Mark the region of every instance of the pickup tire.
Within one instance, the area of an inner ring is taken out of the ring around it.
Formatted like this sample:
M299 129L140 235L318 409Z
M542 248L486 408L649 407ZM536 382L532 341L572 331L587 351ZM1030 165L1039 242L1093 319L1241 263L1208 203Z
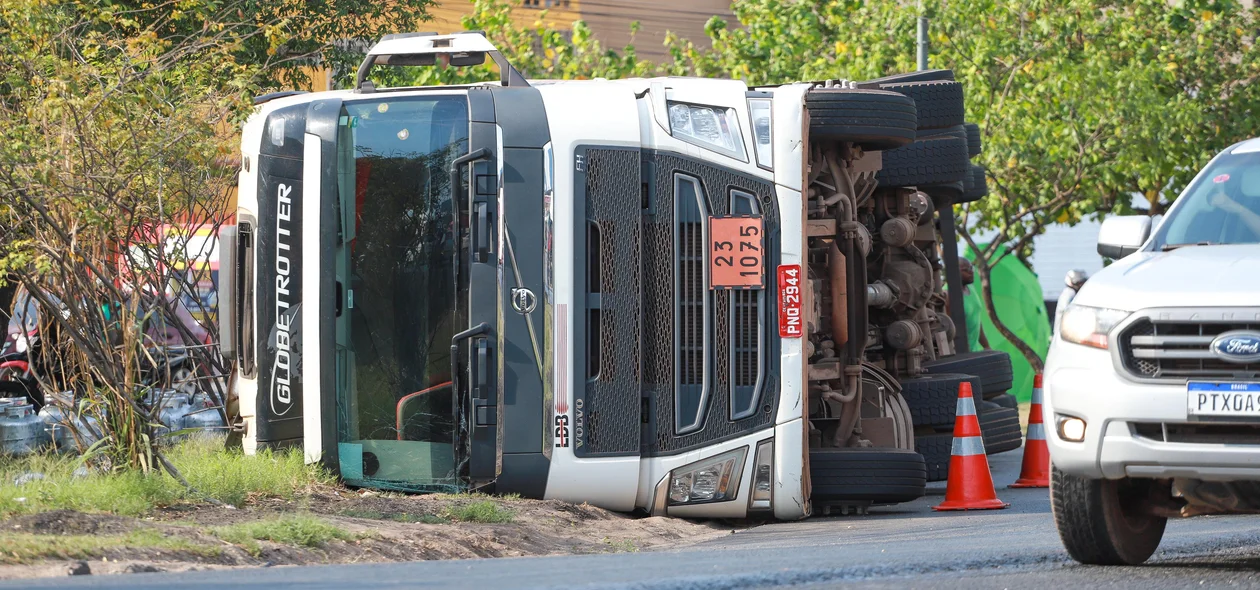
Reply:
M918 129L939 129L962 125L965 121L964 97L962 84L956 81L944 80L885 83L880 85L880 89L901 93L913 99L918 113Z
M956 354L952 356L925 362L923 367L931 373L960 373L974 375L980 379L982 385L980 393L973 390L973 395L987 399L1006 393L1013 385L1013 374L1010 356L1005 352L992 350L983 350Z
M915 435L915 450L923 456L925 464L928 482L947 481L952 451L953 434L949 432Z
M868 501L877 504L900 503L914 500L925 495L926 471L923 456L912 450L887 448L817 448L810 450L810 477L812 488L811 499L819 503L864 502Z
M936 185L964 182L969 170L970 162L967 156L966 139L948 134L922 138L904 147L886 151L883 155L883 168L876 173L876 180L880 186L893 187Z
M1063 545L1071 557L1082 564L1099 565L1137 565L1146 561L1158 547L1166 526L1167 518L1151 514L1147 509L1149 495L1155 490L1156 481L1130 478L1115 480L1092 479L1066 474L1052 467L1050 490L1052 513Z
M968 140L969 155L973 158L981 154L982 148L982 138L979 126L974 123L965 123L964 127L966 131Z
M1023 437L1020 423L1018 410L1004 407L990 401L979 401L977 405L978 422L982 433L986 455L993 455L1017 449L1022 445Z
M910 409L912 421L915 427L929 426L952 429L955 423L957 403L960 383L970 382L973 389L979 389L979 380L972 375L942 373L922 376L902 381L902 396Z
M914 141L918 122L917 112L913 99L898 93L879 90L847 89L816 89L806 94L805 101L810 117L810 138L853 143L865 150L889 150L909 144Z
M970 170L971 182L970 189L966 187L957 203L967 203L976 201L989 194L987 185L986 170L984 166L980 165L972 165Z

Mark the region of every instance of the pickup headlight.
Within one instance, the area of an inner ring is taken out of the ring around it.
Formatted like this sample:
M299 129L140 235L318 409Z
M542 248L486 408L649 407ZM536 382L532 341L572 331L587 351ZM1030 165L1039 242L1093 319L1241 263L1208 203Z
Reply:
M687 505L734 500L738 494L747 450L746 446L675 469L670 475L669 505Z
M683 141L697 145L742 161L747 162L742 135L735 108L698 105L671 101L667 103L671 135Z
M1129 316L1130 312L1113 309L1091 307L1076 305L1069 305L1061 319L1060 336L1064 341L1105 350L1109 347L1108 333Z

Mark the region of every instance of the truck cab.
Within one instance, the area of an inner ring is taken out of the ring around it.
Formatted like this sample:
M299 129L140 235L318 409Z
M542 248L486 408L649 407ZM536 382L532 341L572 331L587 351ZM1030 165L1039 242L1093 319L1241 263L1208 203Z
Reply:
M802 518L818 506L905 502L922 495L926 472L902 383L925 374L931 362L959 352L943 289L943 259L935 212L973 188L959 89L956 112L922 127L914 98L873 84L833 81L750 88L743 81L688 78L563 81L528 81L480 34L386 36L370 50L351 90L283 95L263 101L243 129L238 224L223 235L221 290L222 348L234 362L246 452L296 446L354 486L418 492L482 490L678 516ZM373 74L395 67L474 66L489 61L499 68L499 81L452 86L378 87ZM926 143L953 154L935 178L943 198L908 185L906 160L889 187L877 182L887 150ZM954 88L953 76L937 70L909 83Z

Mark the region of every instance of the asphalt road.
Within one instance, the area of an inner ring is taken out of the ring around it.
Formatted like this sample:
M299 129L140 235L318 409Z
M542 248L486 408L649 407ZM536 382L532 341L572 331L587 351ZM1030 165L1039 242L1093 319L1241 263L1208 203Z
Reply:
M149 589L254 588L272 590L446 588L543 588L660 589L705 588L724 589L789 587L820 588L848 587L877 588L1101 588L1260 587L1260 520L1250 517L1204 517L1171 522L1159 552L1145 566L1122 568L1087 567L1070 562L1054 530L1046 489L1006 489L1017 478L1020 451L990 457L999 496L1012 506L1000 511L937 514L929 509L943 498L944 484L933 484L927 497L910 504L872 510L870 515L818 518L796 523L768 524L674 551L584 556L273 568L192 573L78 577L16 582L0 587Z

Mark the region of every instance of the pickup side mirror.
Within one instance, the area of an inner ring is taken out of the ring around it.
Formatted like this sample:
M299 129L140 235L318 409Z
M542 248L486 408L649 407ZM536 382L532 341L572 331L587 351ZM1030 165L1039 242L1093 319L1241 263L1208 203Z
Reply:
M1123 258L1138 251L1150 236L1151 228L1151 218L1143 215L1110 217L1105 219L1100 229L1097 245L1097 252L1102 256L1115 260Z

